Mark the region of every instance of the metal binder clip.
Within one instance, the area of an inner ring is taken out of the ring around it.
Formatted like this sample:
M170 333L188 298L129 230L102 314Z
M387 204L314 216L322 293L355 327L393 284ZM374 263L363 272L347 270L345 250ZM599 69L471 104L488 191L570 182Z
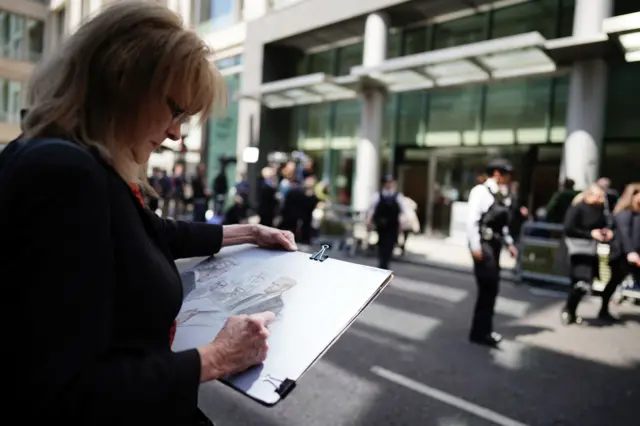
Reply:
M293 380L287 378L283 379L278 379L268 374L262 379L275 387L275 391L279 394L282 399L295 388L296 384L297 383Z
M328 255L325 255L325 252L331 247L328 245L322 245L320 250L316 253L311 256L310 259L322 262L328 258Z

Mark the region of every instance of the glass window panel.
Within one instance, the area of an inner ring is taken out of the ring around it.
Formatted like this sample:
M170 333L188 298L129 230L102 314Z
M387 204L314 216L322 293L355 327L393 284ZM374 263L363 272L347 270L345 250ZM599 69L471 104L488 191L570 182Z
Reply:
M637 93L640 93L640 79L637 78L640 73L640 63L628 63L611 67L609 72L607 94L607 103L605 117L605 136L608 138L640 138L640 122L638 119L638 111L640 111L640 98Z
M229 91L229 102L227 107L224 111L224 116L216 112L210 117L207 127L208 146L207 151L207 177L209 183L220 171L220 163L218 160L220 156L236 156L236 147L238 123L238 103L235 99L234 93L238 91L240 87L240 75L236 74L225 77L225 81ZM226 169L227 177L231 183L235 181L235 164L229 164Z
M382 146L385 147L392 146L394 142L395 125L396 110L397 102L399 94L395 93L387 96L386 101L383 120L382 139Z
M422 129L424 129L424 114L423 109L425 92L421 91L409 92L399 94L400 98L399 103L398 134L398 145L407 146L422 145Z
M477 121L481 105L481 86L475 85L463 87L434 91L430 94L429 103L427 134L426 141L427 145L456 145L465 144L474 145L478 143Z
M335 118L334 127L332 133L332 145L338 149L337 143L342 147L347 148L355 143L355 139L358 135L360 119L360 102L356 100L339 101L335 103Z
M393 58L401 56L402 52L402 45L401 47L402 40L401 33L402 32L398 31L394 33L390 33L388 37L387 48L387 58Z
M242 55L236 55L229 57L220 59L215 62L216 67L220 70L231 67L241 65L242 63Z
M638 12L638 8L639 9L637 0L615 0L614 5L614 16L622 15L630 13Z
M525 143L545 143L547 139L546 123L549 112L551 81L547 78L534 78L492 84L488 86L487 91L482 142L486 144Z
M403 49L404 49L404 55L408 55L420 53L424 52L428 50L427 37L427 27L421 27L423 28L414 29L406 32L405 37Z
M540 0L536 1L528 2L495 10L493 15L492 38L497 38L510 36L534 31L538 32L548 39L556 37L557 19L557 0Z
M329 104L325 103L309 105L307 119L305 136L309 139L317 138L324 139L327 135L329 120L329 115L330 111Z
M362 64L363 54L363 43L360 42L355 44L342 47L339 48L337 53L338 55L338 60L337 75L346 75L350 74L351 68Z
M201 0L200 5L200 16L199 14L200 23L210 23L212 29L217 29L226 27L232 25L235 21L234 0Z
M310 66L309 67L309 73L316 73L320 72L328 74L333 74L332 63L332 51L324 51L309 55Z
M24 60L25 26L26 19L24 17L4 12L0 12L0 47L2 56L18 60Z
M27 22L28 38L28 60L35 62L41 58L43 52L44 46L44 24L42 21L28 20Z
M0 122L19 123L20 111L22 103L22 92L23 86L21 82L13 81L5 79L0 79Z
M551 131L550 138L552 142L556 142L563 143L566 137L566 122L568 107L570 75L555 77L555 87L553 103L553 114L551 120Z
M640 181L640 173L638 169L638 165L637 154L640 150L640 140L619 142L607 141L604 145L603 155L601 157L601 162L600 175L611 178L612 188L622 192L627 184Z
M572 35L573 31L573 27L575 6L575 0L561 0L560 17L559 15L560 22L559 29L559 33L556 37L567 37ZM616 1L616 5L620 2Z
M487 33L487 13L480 13L478 14L442 23L436 24L434 30L434 49L439 49L467 44L485 40Z

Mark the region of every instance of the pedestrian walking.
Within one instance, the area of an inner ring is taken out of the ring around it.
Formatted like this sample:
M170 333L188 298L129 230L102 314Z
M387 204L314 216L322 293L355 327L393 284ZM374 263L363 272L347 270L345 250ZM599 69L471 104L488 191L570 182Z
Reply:
M613 239L613 233L608 224L608 216L605 211L605 203L606 197L605 192L598 184L594 184L582 193L580 200L577 204L570 207L566 214L564 225L564 239L570 264L569 275L571 286L568 292L566 302L561 314L562 323L566 325L577 323L582 323L582 318L577 315L577 309L582 297L591 289L594 279L599 275L597 247L599 243L607 243Z
M400 230L402 228L401 219L402 214L406 215L409 213L406 208L407 204L402 193L398 192L396 182L392 175L385 175L381 181L381 190L373 195L370 207L367 214L366 223L369 230L375 229L378 235L378 253L379 267L383 269L388 269L390 261L392 257L394 249L397 243Z
M497 346L502 339L501 335L493 331L493 318L496 299L499 291L500 271L500 255L502 248L506 244L513 257L517 256L517 250L509 231L511 201L510 203L508 187L514 168L507 160L498 159L491 162L487 169L488 177L484 183L476 185L470 192L468 201L467 236L474 265L473 269L477 286L477 296L469 338L471 342L489 346Z

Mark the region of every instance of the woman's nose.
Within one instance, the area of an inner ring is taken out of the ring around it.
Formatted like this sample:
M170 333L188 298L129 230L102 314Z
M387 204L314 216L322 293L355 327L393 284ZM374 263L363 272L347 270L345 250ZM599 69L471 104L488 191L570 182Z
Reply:
M181 124L179 123L174 123L168 128L166 132L167 138L172 139L170 140L176 141L180 139L181 137Z

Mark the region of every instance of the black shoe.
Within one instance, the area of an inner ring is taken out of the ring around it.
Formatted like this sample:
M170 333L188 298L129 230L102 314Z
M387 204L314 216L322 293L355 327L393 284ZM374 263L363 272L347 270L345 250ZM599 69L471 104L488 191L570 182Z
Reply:
M501 340L502 340L502 336L497 333L493 332L489 334L482 336L470 336L469 340L473 343L491 347L497 347Z
M608 322L612 323L616 323L620 322L619 318L615 317L612 315L607 311L600 311L598 318L599 320Z
M565 310L563 310L561 314L561 320L564 325L577 324L579 324L578 325L583 323L583 319L580 317L574 314L572 314Z

